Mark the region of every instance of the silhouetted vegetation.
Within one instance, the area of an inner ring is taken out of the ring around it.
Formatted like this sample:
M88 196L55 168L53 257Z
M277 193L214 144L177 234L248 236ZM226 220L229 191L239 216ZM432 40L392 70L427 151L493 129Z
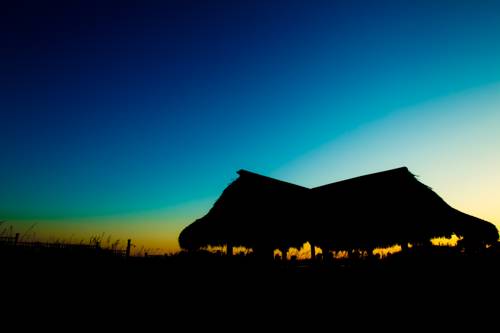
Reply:
M282 261L280 257L269 262L253 254L228 256L223 252L213 253L205 250L185 251L170 255L126 256L103 252L63 247L57 248L44 248L0 246L1 285L4 291L3 297L10 303L14 300L27 304L37 304L31 311L53 313L55 309L73 311L84 306L86 311L99 312L108 318L109 311L141 312L146 319L152 310L162 313L166 312L169 320L174 316L201 314L215 316L226 314L257 317L262 316L262 311L287 314L299 312L310 316L318 310L304 307L312 304L325 312L346 313L359 316L387 307L383 312L399 310L424 303L425 309L455 306L480 308L498 296L500 247L496 244L477 251L465 252L459 247L416 246L380 259L376 255L352 256L337 259L318 256L314 259ZM222 312L220 304L229 304L230 308Z

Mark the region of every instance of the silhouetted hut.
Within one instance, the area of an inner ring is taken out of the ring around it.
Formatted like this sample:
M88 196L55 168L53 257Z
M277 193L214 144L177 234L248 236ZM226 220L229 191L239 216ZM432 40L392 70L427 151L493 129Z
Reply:
M304 241L302 231L304 218L302 214L307 211L304 200L309 190L303 187L260 175L244 170L238 171L239 177L227 187L211 209L205 216L197 220L182 231L179 237L180 246L184 249L196 249L208 246L228 246L228 253L231 253L231 248L235 246L244 246L252 249L256 255L272 255L273 249L294 246L301 246Z
M429 187L420 182L405 167L362 176L314 188L310 190L309 207L314 226L310 231L312 240L324 249L343 249L348 248L371 249L375 247L384 246L428 243L433 237L450 237L455 234L477 245L496 242L498 235L496 227L490 223L463 213L451 207Z
M433 237L449 237L453 234L464 237L464 242L476 246L482 246L496 242L498 238L498 230L490 223L463 213L449 206L430 188L420 182L404 167L354 178L310 189L242 170L237 173L241 176L228 186L208 213L184 229L179 236L180 247L190 250L210 245L215 246L227 245L230 253L233 246L244 246L253 249L256 254L271 257L274 249L286 250L290 247L299 247L307 241L325 250L340 249L361 249L368 250L382 246L428 243Z

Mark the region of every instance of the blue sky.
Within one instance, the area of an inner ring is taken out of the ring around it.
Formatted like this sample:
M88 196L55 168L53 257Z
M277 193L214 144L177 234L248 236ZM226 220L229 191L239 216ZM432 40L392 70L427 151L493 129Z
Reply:
M2 75L0 95L0 155L0 218L16 223L37 221L42 232L57 234L60 230L125 233L165 233L166 243L173 244L179 230L209 207L241 167L299 182L332 181L408 161L433 174L430 180L439 180L439 166L429 167L425 153L414 159L395 158L387 163L374 163L378 155L360 151L357 160L336 169L337 161L326 162L315 153L336 145L368 144L405 124L452 119L457 101L473 105L481 89L489 91L490 100L496 100L494 88L500 77L500 3L493 1L171 1L129 2L125 1L37 2L18 1L2 7L0 29L3 42L0 63ZM443 122L446 131L435 130L411 147L417 151L467 130L467 124L494 117L498 108L461 108L461 122ZM406 150L403 140L388 138L376 151ZM311 180L313 170L327 166L327 172ZM479 160L469 149L459 160ZM443 191L452 195L461 189L443 185ZM427 107L435 101L445 101L446 108ZM395 113L402 121L388 121ZM481 134L482 124L473 128ZM480 140L473 147L485 146Z

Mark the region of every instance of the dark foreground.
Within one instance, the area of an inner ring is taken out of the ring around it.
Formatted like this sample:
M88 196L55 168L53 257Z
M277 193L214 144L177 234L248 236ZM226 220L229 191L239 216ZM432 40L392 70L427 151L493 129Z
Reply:
M365 315L389 316L400 311L419 316L424 320L452 310L460 321L459 311L479 313L497 312L500 282L499 249L494 247L477 253L466 254L446 248L395 254L383 260L376 259L334 260L330 262L312 261L281 262L277 261L261 262L251 258L239 257L230 258L204 254L183 254L164 257L132 258L61 253L45 253L14 251L2 251L0 255L2 274L3 300L13 309L21 312L47 310L58 312L82 306L92 313L100 314L119 309L124 314L162 313L172 320L180 313L215 313L221 316L231 313L241 316L265 312L268 316L287 316L321 315L323 319L358 313Z

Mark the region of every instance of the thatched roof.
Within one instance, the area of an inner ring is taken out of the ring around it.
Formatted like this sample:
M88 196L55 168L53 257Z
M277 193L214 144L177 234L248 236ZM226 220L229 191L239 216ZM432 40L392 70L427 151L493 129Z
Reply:
M429 187L421 183L405 166L404 167L350 179L311 189L311 211L313 215L314 225L312 238L319 244L327 246L331 244L335 247L374 247L409 242L414 243L427 242L434 237L449 237L454 233L468 239L473 239L478 241L493 242L498 239L498 232L493 224L463 213L451 207Z
M182 231L179 237L179 242L182 248L190 249L203 247L209 245L223 245L229 243L234 246L259 247L272 247L284 243L292 245L298 244L303 239L295 239L293 234L300 234L301 220L300 215L306 208L303 200L308 191L306 188L243 170L238 171L240 177L231 183L223 192L210 211L202 218L197 220Z
M285 247L296 247L308 241L325 248L369 248L408 242L428 242L430 238L457 234L474 243L494 243L498 238L498 231L493 224L463 213L451 207L427 186L421 183L404 167L354 178L310 189L242 170L238 172L239 178L229 185L208 213L184 229L179 236L180 246L185 249L194 249L210 245L223 245L244 246L256 249L267 249Z

